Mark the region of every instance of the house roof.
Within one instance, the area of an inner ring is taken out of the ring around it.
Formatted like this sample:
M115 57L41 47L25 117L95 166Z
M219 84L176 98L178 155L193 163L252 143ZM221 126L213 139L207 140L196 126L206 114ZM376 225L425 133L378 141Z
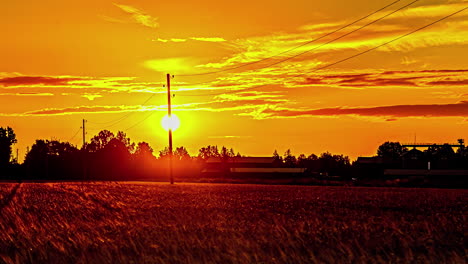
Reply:
M402 155L403 157L408 156L422 156L423 154L423 152L415 148L413 148Z
M304 173L306 169L304 168L232 168L231 167L230 172L235 173Z
M206 163L220 163L224 162L231 163L245 163L264 164L270 164L274 162L274 158L272 157L234 157L226 159L215 157L217 158L214 157L207 159Z
M358 157L357 161L356 162L360 164L380 164L384 162L383 158L381 157Z

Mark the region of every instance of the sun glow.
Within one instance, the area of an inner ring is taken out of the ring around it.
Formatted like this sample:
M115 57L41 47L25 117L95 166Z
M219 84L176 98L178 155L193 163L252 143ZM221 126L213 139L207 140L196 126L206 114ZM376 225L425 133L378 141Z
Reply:
M171 114L171 116L166 115L166 116L163 117L162 122L162 126L165 130L169 131L170 130L175 131L180 125L180 121L176 114Z

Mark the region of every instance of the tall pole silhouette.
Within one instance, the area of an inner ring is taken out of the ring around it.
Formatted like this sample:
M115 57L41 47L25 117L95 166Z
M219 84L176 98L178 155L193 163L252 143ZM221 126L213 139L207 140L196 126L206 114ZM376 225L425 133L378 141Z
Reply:
M168 131L169 139L169 173L170 183L174 185L173 172L173 156L172 137L172 128L170 124L169 127ZM168 105L168 118L170 123L171 121L172 116L171 111L171 98L170 85L170 81L171 75L167 74L167 85Z
M83 148L84 148L86 140L85 135L86 135L85 128L85 124L86 120L84 118L82 121L83 138Z
M83 154L83 183L86 179L87 167L87 157L85 148L86 140L86 130L85 125L86 121L84 118L82 121L83 139L83 144L82 148Z

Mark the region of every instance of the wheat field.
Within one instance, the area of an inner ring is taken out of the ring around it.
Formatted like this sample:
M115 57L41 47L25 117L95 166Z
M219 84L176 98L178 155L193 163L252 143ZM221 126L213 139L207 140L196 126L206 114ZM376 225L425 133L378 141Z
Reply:
M407 263L412 262L465 263L467 259L466 224L468 190L387 188L288 186L213 184L179 184L132 182L69 183L0 183L0 263Z

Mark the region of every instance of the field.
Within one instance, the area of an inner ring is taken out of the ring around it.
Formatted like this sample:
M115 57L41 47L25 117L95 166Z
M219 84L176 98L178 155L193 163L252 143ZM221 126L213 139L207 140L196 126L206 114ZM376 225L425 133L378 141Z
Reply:
M467 263L466 220L468 205L468 190L386 188L284 186L211 184L181 184L108 182L110 183L0 183L0 263L368 263L432 262L441 263Z

